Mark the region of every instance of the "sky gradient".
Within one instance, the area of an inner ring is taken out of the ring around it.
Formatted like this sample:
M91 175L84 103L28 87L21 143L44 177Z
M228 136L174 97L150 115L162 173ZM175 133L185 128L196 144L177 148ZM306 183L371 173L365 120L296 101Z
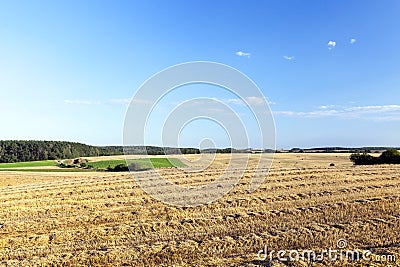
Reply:
M190 61L213 61L232 66L245 74L255 82L268 100L275 119L277 148L332 146L400 146L398 134L400 130L400 1L344 1L163 1L1 1L0 16L0 110L2 117L0 128L0 139L68 140L97 145L121 145L125 114L129 101L143 82L156 73L172 65ZM199 87L189 93L165 98L165 107L173 105L181 95L181 101L193 97L212 97L235 103L226 92L218 92L217 88ZM204 135L198 133L205 125L189 126L182 135L182 146L196 146ZM159 132L149 137L149 144L159 145ZM220 131L214 124L206 134L218 135ZM223 140L216 138L218 147L226 146Z

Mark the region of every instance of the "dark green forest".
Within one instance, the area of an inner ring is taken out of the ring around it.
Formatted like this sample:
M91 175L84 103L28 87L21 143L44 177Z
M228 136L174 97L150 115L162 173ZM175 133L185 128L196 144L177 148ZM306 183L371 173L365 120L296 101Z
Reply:
M101 148L73 142L55 141L0 141L0 163L8 163L30 161L46 160L65 159L83 156L98 156L104 153Z

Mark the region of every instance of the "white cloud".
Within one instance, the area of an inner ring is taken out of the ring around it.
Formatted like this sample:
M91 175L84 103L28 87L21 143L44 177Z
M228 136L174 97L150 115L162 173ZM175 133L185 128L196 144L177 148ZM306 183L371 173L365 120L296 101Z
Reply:
M336 43L337 45L336 41L330 40L327 45L329 50L333 49L334 47L335 49Z
M287 116L298 117L315 118L320 117L335 116L339 114L340 112L336 110L318 110L316 111L301 112L297 111L274 111L273 114L276 115L282 115Z
M352 44L356 43L357 40L355 38L351 38L350 40L350 44Z
M145 99L129 98L121 98L117 99L111 99L107 102L114 104L116 104L129 105L130 103L135 104L151 104L151 101Z
M294 59L294 56L285 56L287 55L283 56L283 58L290 61Z
M311 118L332 117L351 118L355 118L378 121L400 121L400 105L386 105L364 106L343 107L332 105L328 106L320 106L317 110L309 111L276 111L272 114L279 115L295 117Z
M264 101L268 103L270 105L276 104L275 102L269 101L266 99L262 97L250 96L251 97L246 97L244 98L246 102L250 105L261 105L265 102ZM227 99L223 102L225 102L238 105L246 105L246 104L242 99L238 98L233 98L231 99Z
M319 106L318 109L331 109L337 106L335 105L321 105L323 106Z
M64 103L68 104L79 105L98 105L102 103L99 101L83 100L64 100Z
M261 105L266 102L268 101L266 99L262 97L250 96L251 97L246 97L245 100L251 105Z
M236 52L236 55L240 57L246 57L250 58L251 54L251 53L241 51L237 51L239 52Z
M245 105L245 104L241 99L237 98L232 98L234 99L227 99L226 102L233 104L241 105Z
M396 112L400 112L400 105L383 105L381 106L360 106L352 107L345 110L350 111L355 111L365 113L377 113Z
M119 104L128 104L130 103L132 99L130 98L121 98L119 99L110 99L109 101L110 103Z

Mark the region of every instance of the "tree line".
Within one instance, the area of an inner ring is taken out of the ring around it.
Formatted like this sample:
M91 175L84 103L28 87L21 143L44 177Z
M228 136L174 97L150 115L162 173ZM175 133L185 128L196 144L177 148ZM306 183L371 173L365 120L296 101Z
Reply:
M0 141L0 163L8 163L30 161L45 160L66 159L84 156L98 156L102 154L102 152L100 148L79 143L62 141L10 141Z
M116 155L120 155L125 153L130 154L147 154L152 155L175 154L179 153L186 154L196 154L200 153L200 150L195 148L167 148L151 146L131 146L127 147L119 146L93 146L75 142L59 141L23 141L11 140L1 141L0 139L0 163L8 163L45 160L68 159L83 157L105 156Z
M396 149L391 148L389 149L388 149L384 152L378 157L373 156L367 153L355 153L350 156L350 160L356 165L365 165L386 164L400 164L400 152Z

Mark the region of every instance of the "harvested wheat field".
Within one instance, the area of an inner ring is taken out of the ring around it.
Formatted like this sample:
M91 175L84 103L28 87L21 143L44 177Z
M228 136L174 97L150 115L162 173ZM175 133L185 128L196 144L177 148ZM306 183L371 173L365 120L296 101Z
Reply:
M217 201L205 206L182 208L169 206L153 199L141 190L129 173L90 172L68 173L1 172L0 187L0 265L5 266L263 266L400 266L400 166L392 165L366 166L353 166L348 159L349 154L285 154L277 154L271 171L264 170L265 180L261 187L252 193L248 192L248 184L258 155L251 155L251 162L242 179L229 193ZM370 250L369 260L340 260L332 261L326 258L310 262L302 259L286 262L278 259L275 252L272 261L259 259L258 252L267 246L269 250L294 250L299 251L337 249L338 239L347 242L342 247L359 251ZM186 176L178 175L175 169L162 170L169 180L179 184L204 183L219 175L223 170L227 155L218 155L213 166L203 173L197 173Z

